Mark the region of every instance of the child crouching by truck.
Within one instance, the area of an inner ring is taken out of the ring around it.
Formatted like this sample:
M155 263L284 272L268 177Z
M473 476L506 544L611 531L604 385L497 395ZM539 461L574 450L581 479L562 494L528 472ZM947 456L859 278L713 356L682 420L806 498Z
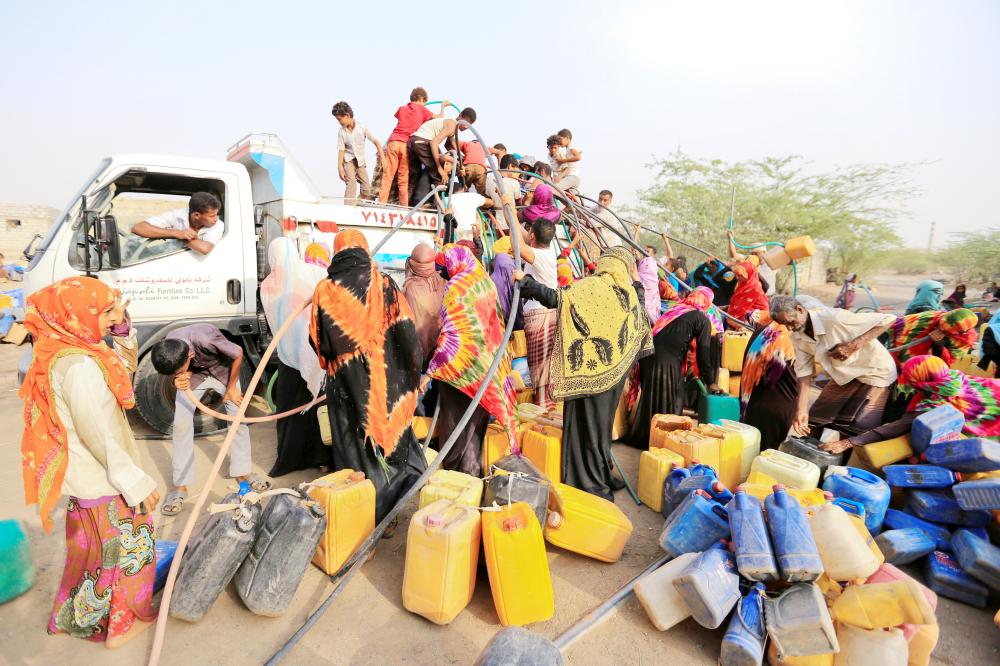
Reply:
M240 347L226 338L217 328L208 324L194 324L174 330L151 348L153 366L161 375L172 376L177 389L172 434L172 475L175 488L166 497L161 508L162 514L170 516L180 513L188 496L189 487L194 481L194 414L196 407L185 392L189 388L199 401L210 388L222 393L227 413L231 416L235 415L242 400L239 373L243 360L243 353ZM230 451L230 476L241 482L248 481L253 490L260 492L270 489L270 482L252 475L251 445L248 427L244 424L239 426Z

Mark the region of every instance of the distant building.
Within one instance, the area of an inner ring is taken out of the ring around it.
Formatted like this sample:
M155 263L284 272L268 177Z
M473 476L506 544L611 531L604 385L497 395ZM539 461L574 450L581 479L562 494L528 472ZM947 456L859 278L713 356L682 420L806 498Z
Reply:
M60 211L54 207L38 204L0 203L0 250L3 254L7 263L12 263L22 259L22 253L35 234L45 234L55 220Z

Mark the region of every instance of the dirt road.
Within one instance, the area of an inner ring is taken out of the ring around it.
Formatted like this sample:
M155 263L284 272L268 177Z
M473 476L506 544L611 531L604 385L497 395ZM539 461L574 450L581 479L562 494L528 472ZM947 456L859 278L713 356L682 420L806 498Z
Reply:
M395 536L380 543L375 557L284 663L295 664L470 664L499 627L485 572L481 570L473 602L450 626L440 628L402 609L401 593L406 526L416 504L406 510ZM37 665L102 663L112 665L145 664L152 638L151 632L114 652L67 636L47 637L45 627L62 569L64 553L63 507L57 512L53 534L43 534L34 509L23 506L19 450L22 405L16 394L14 369L19 350L5 344L0 347L0 422L5 425L0 445L0 517L22 518L28 523L37 569L37 583L29 593L0 607L0 663ZM287 614L280 618L257 617L246 610L231 589L223 593L203 622L194 625L171 620L162 664L261 664L282 645L332 589L326 577L316 568L310 567ZM662 554L656 542L663 519L644 506L636 506L624 490L617 495L617 502L634 523L634 532L620 562L606 565L550 546L549 557L556 602L554 619L529 628L551 639ZM570 664L650 664L655 663L716 664L723 630L708 631L688 620L666 633L657 632L649 623L640 605L633 599L622 605L617 614L576 644L568 654ZM983 664L1000 662L1000 631L992 624L992 613L942 599L938 608L942 636L933 661L943 664ZM266 473L273 461L276 443L272 426L251 427L256 472ZM143 442L149 468L162 486L169 477L169 441ZM221 438L198 444L197 473L203 480ZM187 513L175 518L157 517L157 536L176 539ZM614 449L633 480L637 479L638 451L619 445ZM317 475L303 472L278 479L278 485L292 485ZM214 496L217 500L232 481L213 481ZM149 433L137 423L137 433Z

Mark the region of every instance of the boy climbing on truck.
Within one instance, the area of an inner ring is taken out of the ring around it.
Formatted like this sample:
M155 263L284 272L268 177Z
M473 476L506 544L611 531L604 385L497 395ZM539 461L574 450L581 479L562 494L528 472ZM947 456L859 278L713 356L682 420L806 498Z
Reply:
M411 91L408 104L399 107L394 115L397 123L387 142L386 151L386 165L383 172L379 196L380 204L388 202L393 180L397 179L399 203L402 207L407 207L409 199L409 168L408 143L411 135L426 121L443 116L444 110L449 106L449 100L441 101L441 113L435 115L425 106L428 100L428 94L424 88L416 87Z
M470 107L465 107L455 119L436 117L423 123L410 137L408 146L410 171L409 176L409 202L412 206L421 199L434 187L442 183L447 177L442 161L441 143L448 140L450 144L449 148L457 148L454 138L458 130L457 121L464 121L471 125L476 121L477 113Z
M209 324L193 324L168 333L165 339L153 345L150 353L153 366L159 374L173 377L176 393L172 437L172 476L174 490L168 494L161 507L163 515L177 515L188 497L189 486L195 482L194 457L194 413L196 408L185 392L189 387L199 401L210 388L222 393L226 411L230 416L235 415L243 398L239 381L239 373L243 360L243 353L240 347L226 338L217 328ZM239 481L248 481L253 490L261 492L269 488L271 483L252 474L251 445L248 428L245 424L239 426L230 451L230 476Z

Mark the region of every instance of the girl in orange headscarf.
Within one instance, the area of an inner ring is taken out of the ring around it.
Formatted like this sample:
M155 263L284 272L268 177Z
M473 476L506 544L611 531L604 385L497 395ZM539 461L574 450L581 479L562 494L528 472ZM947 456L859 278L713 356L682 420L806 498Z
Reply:
M64 633L117 647L150 625L156 614L151 604L155 574L152 513L159 499L154 480L140 467L134 440L123 410L136 404L129 375L135 357L123 358L134 347L120 294L94 278L78 277L59 281L28 298L25 324L34 337L33 360L20 391L24 404L24 427L21 448L26 503L38 504L43 527L49 532L52 528L51 513L62 493L69 495L66 520L67 558L48 627L49 633ZM110 333L116 334L116 350L112 350L102 339Z

